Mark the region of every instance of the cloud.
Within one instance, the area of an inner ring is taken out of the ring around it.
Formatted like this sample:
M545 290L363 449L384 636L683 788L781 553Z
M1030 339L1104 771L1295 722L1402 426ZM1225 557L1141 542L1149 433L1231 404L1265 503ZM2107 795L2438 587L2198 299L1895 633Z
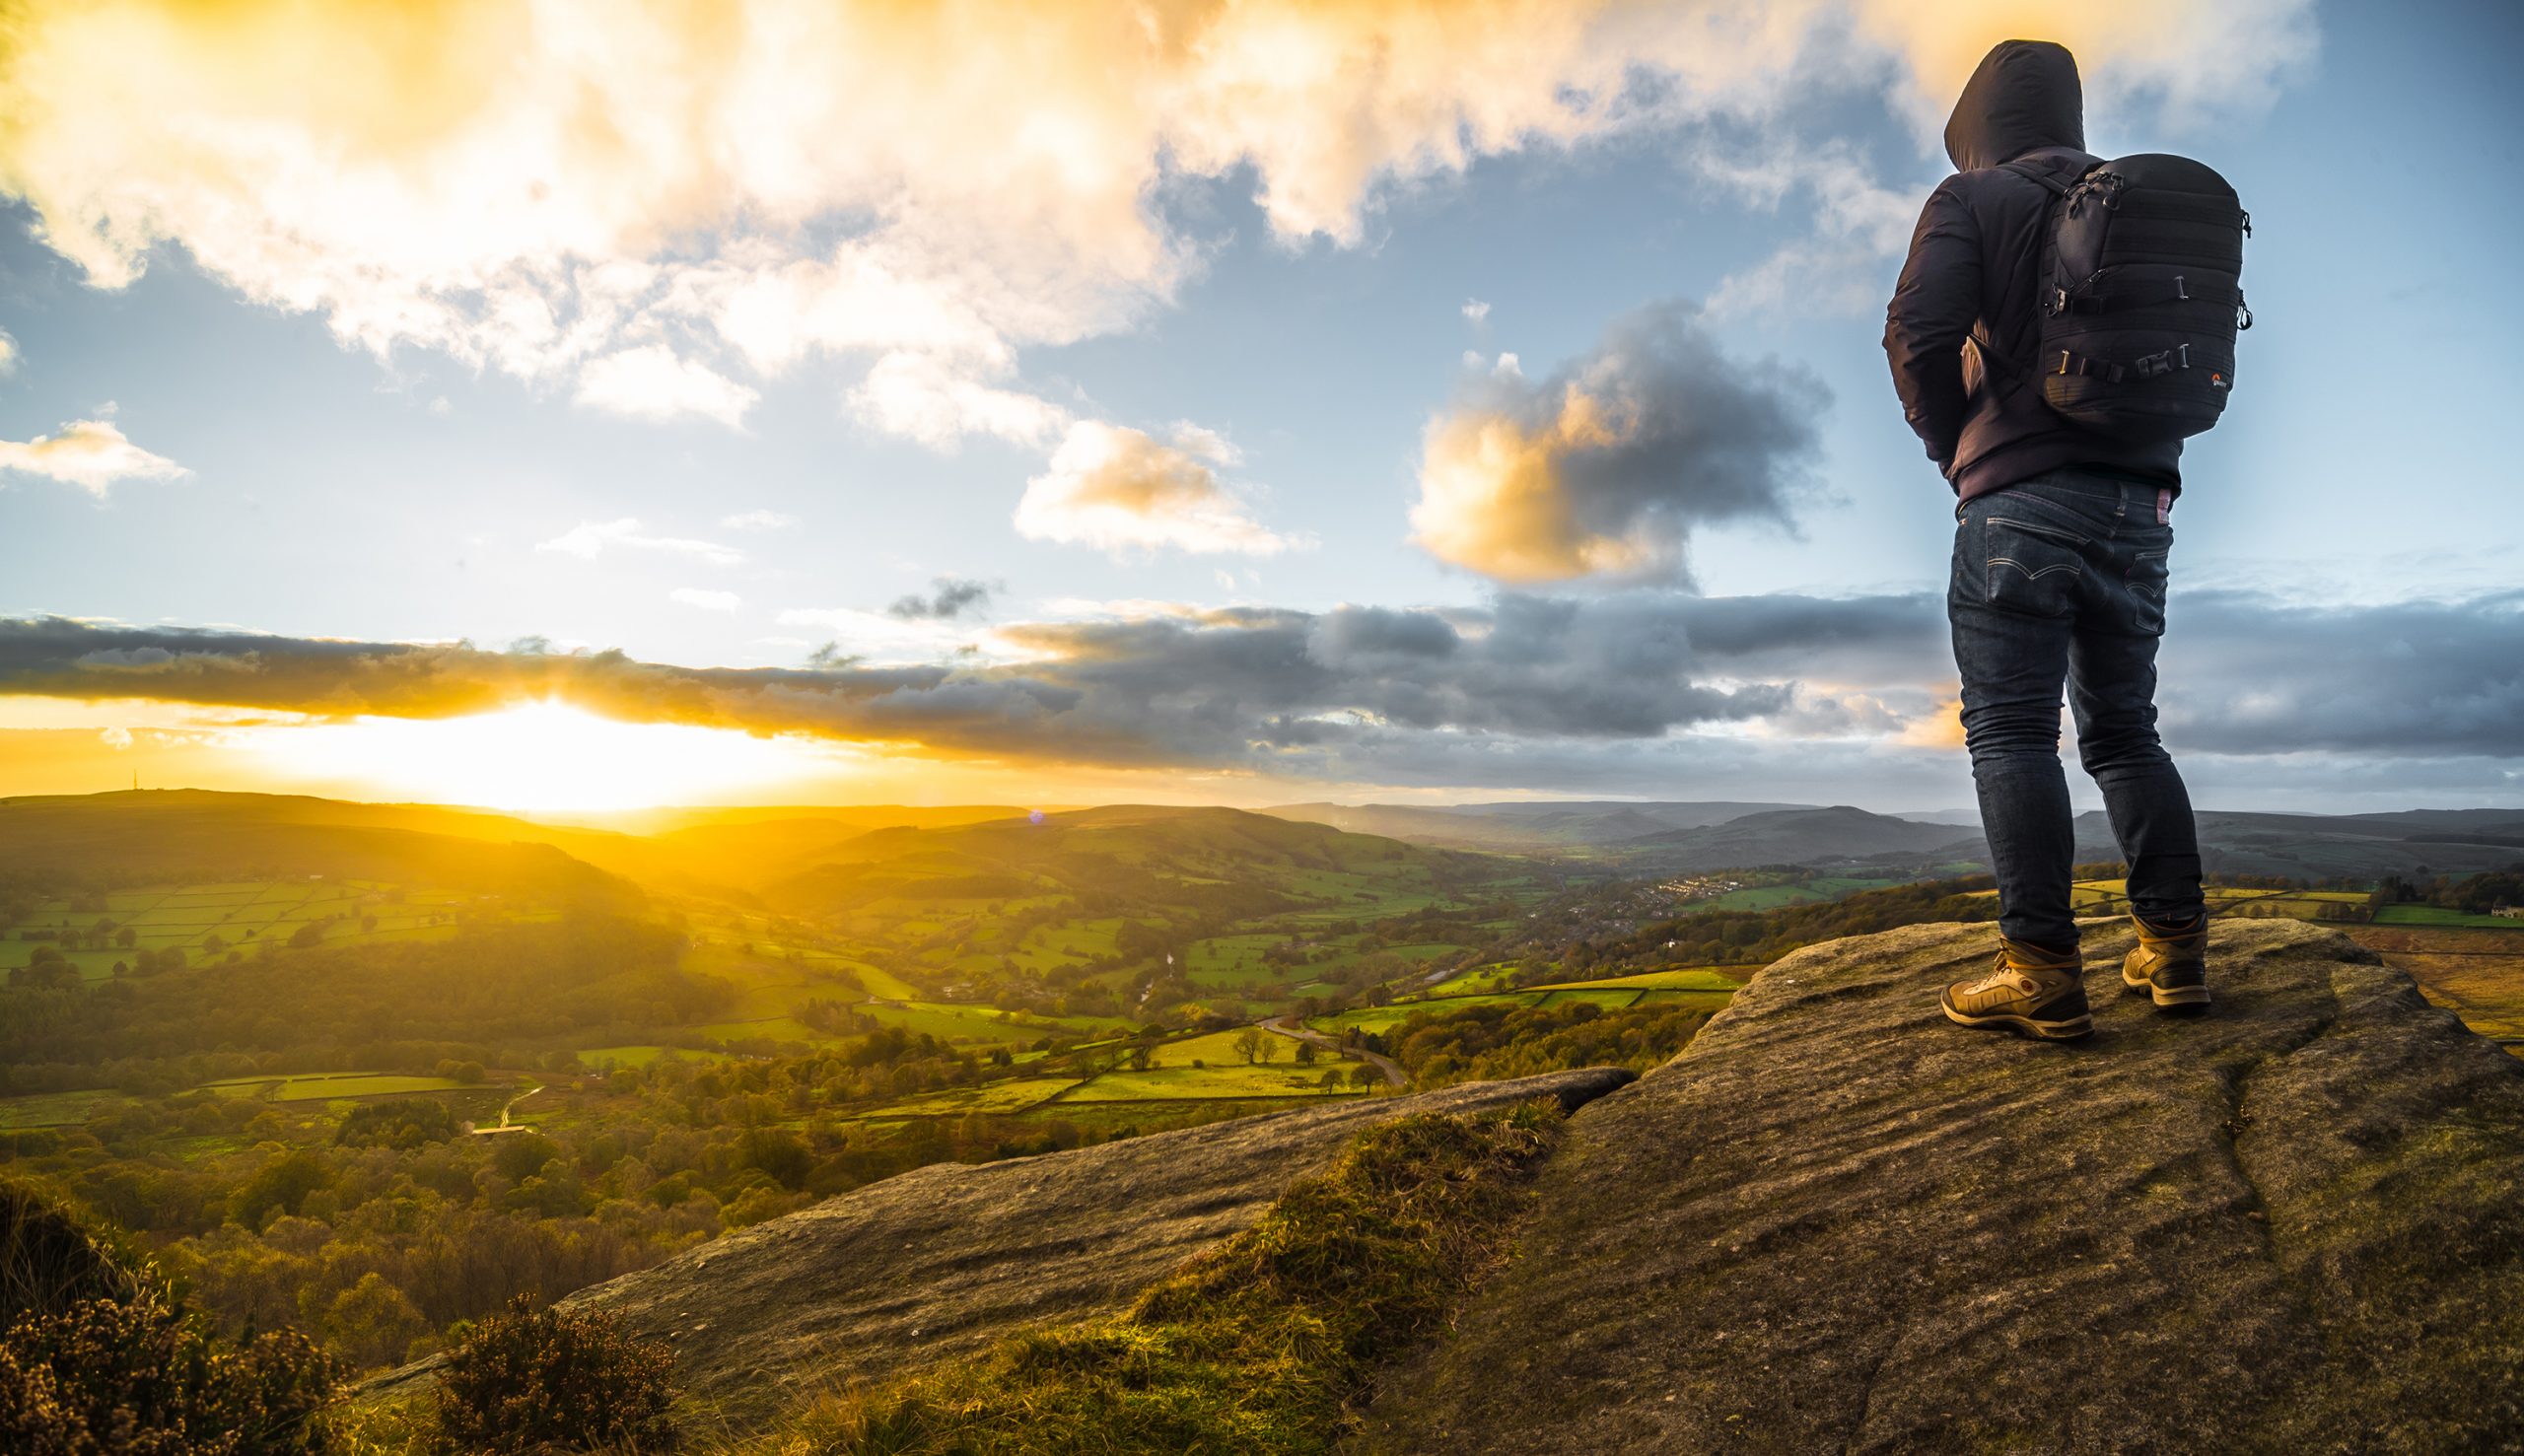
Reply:
M1204 431L1186 435L1170 446L1137 430L1088 421L1073 423L1044 472L1031 478L1013 518L1017 530L1030 538L1094 546L1110 551L1169 547L1197 553L1273 554L1298 544L1293 538L1270 531L1251 519L1247 503L1221 482L1212 464L1222 457L1223 442Z
M1880 170L1844 141L1815 142L1782 136L1770 138L1752 153L1728 152L1707 145L1694 153L1694 172L1762 208L1776 210L1790 194L1804 195L1812 208L1812 229L1750 268L1726 276L1711 294L1708 307L1713 315L1775 312L1861 314L1880 311L1890 290L1894 262L1905 253L1921 199L1917 188L1888 182Z
M2263 109L2315 60L2320 38L2314 0L2249 0L2205 7L2182 0L2129 0L2115 7L2046 6L2031 11L2018 0L1954 0L1928 7L1898 0L1858 0L1851 8L1857 38L1895 57L1896 96L1906 102L1930 149L1957 93L1991 45L2009 36L2032 34L2064 44L2077 56L2091 116L2154 106L2174 125L2196 125L2206 118Z
M834 632L832 650L806 667L684 667L599 652L327 640L43 618L0 621L0 695L164 701L322 715L452 716L555 696L614 717L884 743L905 754L1027 764L1200 770L1323 782L1674 792L1832 782L1953 788L1962 761L1950 735L1951 665L1936 596L1702 598L1669 590L1553 597L1507 593L1482 608L1339 607L1328 611L1074 603L1075 618L1000 624L977 636L951 622L838 609L783 611L781 621ZM2296 783L2320 768L2336 782L2359 761L2417 765L2407 782L2479 784L2524 771L2514 728L2524 699L2524 592L2315 610L2240 593L2176 593L2163 676L2166 734L2178 757L2209 761L2221 783Z
M2161 696L2169 738L2219 753L2331 752L2421 757L2470 754L2513 758L2524 752L2524 589L2466 598L2336 607L2304 606L2277 609L2266 595L2220 590L2177 593L2170 604Z
M740 368L767 378L823 355L873 366L851 397L873 424L933 440L966 430L1052 441L1066 421L1015 380L1018 352L1128 328L1170 303L1212 240L1187 233L1170 200L1207 184L1246 185L1277 238L1357 243L1382 197L1491 157L1722 117L1766 126L1828 90L1882 94L1938 116L1979 50L2020 24L2020 5L1794 0L1636 7L1617 0L1257 0L1120 7L1043 0L1000 6L803 4L796 0L468 0L419 7L311 6L292 0L91 0L26 8L9 25L0 109L0 187L33 207L40 239L105 288L128 285L168 243L255 302L320 315L344 343L381 354L411 343L540 383L723 419L742 417ZM2044 13L2044 25L2084 54L2098 98L2150 99L2177 112L2226 100L2256 104L2312 55L2310 0L2254 0L2214 7L2136 0L2118 8ZM653 354L675 339L672 373Z
M175 479L191 474L186 467L132 444L108 418L66 422L57 433L22 442L0 441L0 470L39 475L82 487L102 499L116 481L127 479Z
M658 536L645 533L638 519L626 518L606 522L584 521L563 534L537 544L535 550L594 559L609 547L689 556L715 566L734 566L746 560L742 550L706 540Z
M1475 298L1468 299L1461 305L1460 312L1463 317L1471 322L1478 323L1485 321L1493 306L1487 302Z
M580 372L576 402L617 414L662 421L694 416L715 420L731 428L742 428L744 415L759 398L756 390L731 381L704 365L681 359L664 345L645 345L591 360Z
M927 598L915 593L900 597L887 607L888 614L899 619L912 620L926 619L952 620L968 611L979 612L987 608L996 589L990 584L974 580L942 577L935 579L936 593Z
M22 351L15 338L4 330L0 330L0 379L12 378L17 374L22 362Z
M967 435L989 435L1022 445L1042 445L1059 436L1070 417L1065 409L1030 394L983 382L958 370L953 363L917 353L895 352L878 361L848 397L860 417L882 430L944 450Z
M1539 381L1504 367L1468 382L1461 398L1424 431L1419 499L1411 513L1416 541L1441 560L1506 583L1527 585L1582 579L1688 581L1684 550L1695 526L1743 520L1788 520L1788 502L1820 446L1815 422L1830 398L1821 382L1803 370L1772 360L1746 362L1726 358L1687 306L1664 304L1617 321L1593 351Z
M714 589L683 588L672 590L669 594L670 599L678 603L706 610L725 613L737 611L741 604L741 598L734 592Z
M799 523L796 517L768 510L754 510L722 517L719 524L726 529L744 531L769 531L791 528Z
M809 657L810 665L867 664L889 666L922 665L953 660L961 669L1023 660L1034 654L1001 643L989 626L952 617L906 615L890 610L879 612L850 607L797 607L780 610L776 619L783 626L815 628L830 635Z

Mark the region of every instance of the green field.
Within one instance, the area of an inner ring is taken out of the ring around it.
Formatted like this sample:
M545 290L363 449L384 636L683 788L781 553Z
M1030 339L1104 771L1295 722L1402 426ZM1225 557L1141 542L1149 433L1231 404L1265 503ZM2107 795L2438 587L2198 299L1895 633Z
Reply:
M2445 907L2412 904L2401 904L2377 908L2373 918L2374 924L2444 927L2524 931L2524 919L2469 914Z
M442 1077L385 1074L354 1073L306 1075L281 1077L239 1077L208 1083L198 1089L229 1097L259 1097L275 1101L307 1101L459 1090L481 1087L480 1083L467 1084Z
M646 1067L665 1056L676 1054L679 1049L654 1045L627 1045L586 1049L578 1054L583 1064L592 1068L619 1067L626 1068Z
M1282 972L1263 963L1262 951L1285 941L1288 936L1271 933L1217 936L1194 942L1186 952L1184 968L1186 977L1196 987L1212 989L1279 979Z
M1636 987L1647 989L1672 989L1730 993L1742 985L1743 975L1731 975L1717 967L1695 967L1670 969L1579 982L1556 982L1533 989L1542 990L1557 990L1575 987L1597 988Z
M872 1110L865 1115L870 1118L901 1118L935 1116L958 1116L971 1113L1005 1114L1022 1111L1048 1101L1080 1084L1080 1078L1067 1076L1022 1076L1003 1079L972 1087L960 1087L917 1096Z
M16 1131L85 1124L101 1104L119 1100L116 1094L105 1091L71 1091L0 1099L0 1131Z
M1518 970L1513 964L1476 968L1458 973L1418 993L1420 1000L1486 993L1503 988Z
M1265 1066L1229 1065L1153 1069L1147 1072L1115 1071L1091 1078L1061 1097L1055 1106L1075 1103L1361 1095L1346 1083L1350 1063L1328 1058L1311 1068L1293 1065L1285 1048L1278 1062ZM1342 1086L1328 1090L1320 1084L1327 1072L1340 1073Z
M1309 1019L1307 1026L1333 1036L1352 1029L1378 1035L1414 1016L1440 1014L1482 1005L1561 1005L1587 1002L1610 1010L1633 1005L1679 1004L1713 1011L1723 1007L1731 998L1736 984L1727 981L1722 989L1694 989L1686 986L1642 988L1623 984L1633 977L1612 983L1566 983L1558 989L1537 988L1516 992L1435 998L1359 1008Z
M284 944L313 925L324 945L372 944L455 936L467 920L494 910L480 897L398 887L356 879L293 879L197 884L112 892L103 897L103 907L74 910L66 899L46 902L29 914L0 945L0 962L23 965L38 943L53 943L90 983L110 979L115 963L131 964L139 951L182 950L189 962L226 954L256 954L265 944ZM73 947L72 936L93 931L100 919L113 923L103 948ZM545 918L542 913L502 906L499 919Z

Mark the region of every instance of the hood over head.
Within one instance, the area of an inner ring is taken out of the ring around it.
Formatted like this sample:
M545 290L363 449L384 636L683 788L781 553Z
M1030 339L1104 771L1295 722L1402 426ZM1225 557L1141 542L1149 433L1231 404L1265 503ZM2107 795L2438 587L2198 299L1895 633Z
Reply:
M2039 149L2055 146L2083 151L2081 83L2071 52L2054 42L2011 39L2000 42L1986 55L1963 90L1943 132L1946 150L1957 170L1969 172L1998 166Z

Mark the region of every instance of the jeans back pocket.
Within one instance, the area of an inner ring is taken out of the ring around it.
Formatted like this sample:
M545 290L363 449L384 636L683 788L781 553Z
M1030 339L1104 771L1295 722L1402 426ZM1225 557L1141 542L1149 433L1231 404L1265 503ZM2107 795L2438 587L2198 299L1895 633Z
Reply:
M1982 533L1985 601L1992 606L2030 615L2052 617L2071 615L2075 609L2079 585L2085 573L2087 537L2059 523L2030 519L2027 513L1993 514L1984 518Z

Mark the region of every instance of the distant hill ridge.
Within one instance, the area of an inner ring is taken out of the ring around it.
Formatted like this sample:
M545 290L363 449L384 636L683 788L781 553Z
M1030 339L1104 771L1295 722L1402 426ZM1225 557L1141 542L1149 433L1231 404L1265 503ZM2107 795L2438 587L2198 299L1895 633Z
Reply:
M0 865L44 874L114 879L222 879L252 875L323 875L622 902L638 900L636 886L569 850L594 849L594 857L619 865L639 863L628 842L576 830L547 835L521 820L424 805L365 804L307 797L145 790L77 797L26 797L0 799Z

